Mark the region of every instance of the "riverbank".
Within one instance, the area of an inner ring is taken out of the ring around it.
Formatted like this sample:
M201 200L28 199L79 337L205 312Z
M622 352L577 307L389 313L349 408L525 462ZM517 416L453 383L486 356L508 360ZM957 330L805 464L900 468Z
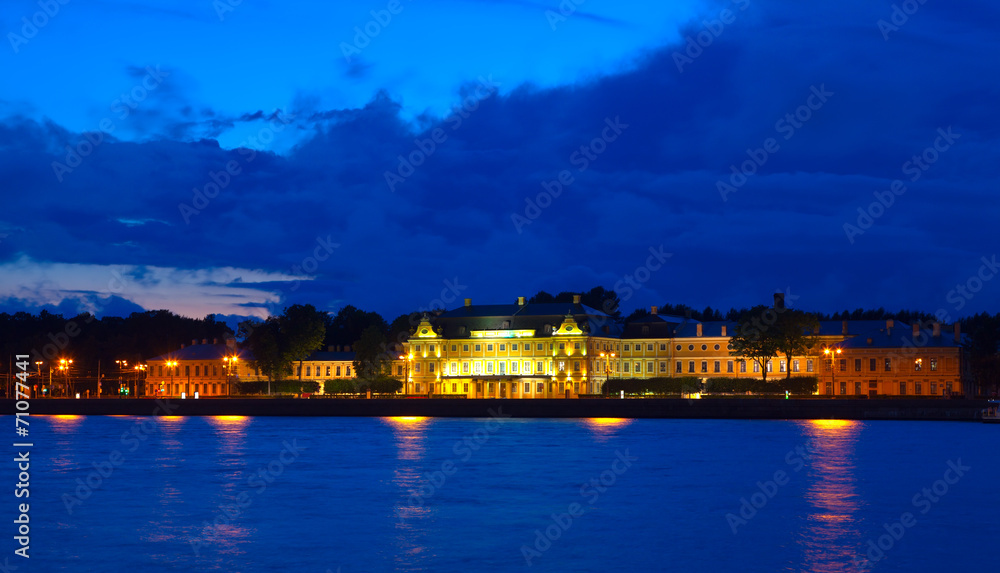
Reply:
M840 419L869 420L976 421L987 404L986 400L930 400L926 399L846 400L733 398L725 399L627 399L545 400L484 399L478 400L431 399L280 399L257 398L165 400L164 399L40 399L30 400L31 415L141 415L209 416L228 415L263 416L375 416L488 417L498 412L505 416L528 418L654 418L707 419ZM0 413L11 416L15 411L15 401L1 400Z

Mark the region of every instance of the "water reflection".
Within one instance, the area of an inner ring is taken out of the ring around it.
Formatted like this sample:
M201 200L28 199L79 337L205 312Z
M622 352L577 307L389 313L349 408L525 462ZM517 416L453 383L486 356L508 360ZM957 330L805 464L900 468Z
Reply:
M592 432L596 440L603 442L616 435L622 429L630 424L635 420L626 418L587 418L582 420L583 424Z
M401 416L399 417L384 417L380 419L392 428L396 449L397 463L393 471L393 485L398 487L395 526L398 532L395 541L397 548L395 560L395 569L402 570L414 567L416 558L426 552L426 544L423 540L426 524L422 522L431 515L427 504L434 492L428 488L432 487L422 474L425 470L426 434L432 419L425 417Z
M861 500L856 490L855 448L863 426L863 422L843 420L812 420L799 422L808 441L807 448L810 458L807 465L808 488L805 497L811 511L806 516L799 542L804 554L803 571L826 573L854 571L853 561L860 541L860 518Z

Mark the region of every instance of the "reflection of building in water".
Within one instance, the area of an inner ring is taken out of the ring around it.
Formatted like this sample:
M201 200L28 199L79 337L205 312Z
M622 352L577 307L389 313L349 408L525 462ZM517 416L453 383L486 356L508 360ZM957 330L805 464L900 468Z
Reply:
M805 496L811 510L805 517L805 525L800 540L804 555L803 570L814 572L838 572L850 570L860 542L860 497L857 492L854 459L857 440L863 425L861 421L813 420L801 423L808 440L809 457L806 469L808 487Z
M621 429L632 423L634 419L624 418L588 418L583 420L583 424L594 434L595 438L601 440L606 439L614 435Z

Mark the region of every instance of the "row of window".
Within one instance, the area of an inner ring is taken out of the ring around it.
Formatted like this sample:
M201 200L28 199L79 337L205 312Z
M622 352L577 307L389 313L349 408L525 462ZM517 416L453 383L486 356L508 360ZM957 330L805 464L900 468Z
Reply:
M218 377L218 365L211 365L211 366L211 374L209 374L209 365L194 365L194 377L207 377L209 376ZM174 367L172 373L170 367L165 369L163 365L158 365L157 370L157 375L161 377L165 375L168 376L180 376L181 366ZM184 365L184 374L187 378L192 376L192 369L191 365Z
M323 366L316 366L315 368L307 365L305 368L305 372L304 377L319 377L323 376ZM342 367L339 365L332 368L328 364L325 368L325 376L330 377L331 375L337 377L341 376ZM345 377L351 377L351 366L345 366ZM296 367L296 376L301 376L301 366ZM331 373L335 371L335 375Z
M871 357L868 361L868 371L871 372L877 371L879 359ZM887 357L883 359L883 371L888 372L892 371L892 359ZM854 372L862 372L863 359L859 358L854 358ZM938 358L929 358L929 365L930 371L938 371ZM843 372L847 371L848 361L845 357L839 361L839 370ZM914 371L922 371L923 367L923 359L916 359L914 362Z
M468 375L496 374L500 375L515 374L546 374L551 375L555 372L566 372L568 365L566 360L548 361L537 361L526 360L522 361L462 361L461 366L461 375ZM459 375L459 363L453 361L444 365L441 374L455 376ZM573 360L571 366L573 372L581 372L581 361ZM434 362L427 362L427 374L436 374L436 366ZM414 362L413 367L415 374L420 374L422 370L422 362ZM402 366L397 366L397 372L402 375Z
M459 383L431 383L426 388L432 392L448 393L450 386L450 393L459 393ZM581 382L568 383L564 382L548 382L549 388L549 393L555 393L557 388L559 393L564 393L568 387L572 387L574 393L579 393ZM536 394L544 394L546 382L523 382L523 394L531 394L533 389ZM497 384L493 382L476 382L475 387L477 393L484 393L484 387L488 396L497 393ZM510 383L509 387L511 395L517 395L522 385L521 383ZM470 383L461 383L462 393L468 394L470 390ZM417 382L414 386L414 392L419 394L422 390L422 384ZM594 393L598 390L596 382L591 388Z
M922 395L925 387L922 381L894 381L885 383L885 389L890 391L898 389L898 395ZM869 381L866 388L863 382L853 382L853 395L859 395L878 394L878 381ZM931 381L928 385L929 395L948 394L952 393L952 381L939 384ZM839 385L839 395L847 395L851 382L841 381ZM833 382L825 382L826 395L834 395L834 390Z
M532 352L532 343L509 343L510 351ZM506 352L508 343L485 343L486 352L493 352L495 347L501 352ZM480 343L476 343L471 345L475 352L481 352L484 344ZM434 353L437 351L437 344L428 344L427 352ZM544 343L535 343L535 351L544 351ZM413 347L414 352L419 353L422 351L422 344L415 344ZM469 352L470 348L470 344L462 344L462 352ZM582 346L580 342L573 343L573 350L580 350ZM559 350L565 350L567 343L561 341L558 345ZM458 344L454 344L450 345L450 352L457 352ZM555 350L555 343L548 343L549 351Z
M192 396L194 392L205 395L218 395L226 386L222 384L202 384L196 383L191 386ZM159 385L159 392L162 394L175 395L179 395L183 392L187 392L183 388L184 384L176 383L173 384L167 383Z

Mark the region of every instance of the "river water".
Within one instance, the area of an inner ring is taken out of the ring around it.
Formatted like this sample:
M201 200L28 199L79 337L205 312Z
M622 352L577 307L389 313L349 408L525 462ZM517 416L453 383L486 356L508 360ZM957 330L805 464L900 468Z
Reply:
M995 570L1000 532L1000 427L973 423L911 422L566 419L328 418L32 416L31 421L30 560L10 555L20 571L225 571L229 572L480 571L946 571ZM12 491L5 515L13 518L16 504Z

